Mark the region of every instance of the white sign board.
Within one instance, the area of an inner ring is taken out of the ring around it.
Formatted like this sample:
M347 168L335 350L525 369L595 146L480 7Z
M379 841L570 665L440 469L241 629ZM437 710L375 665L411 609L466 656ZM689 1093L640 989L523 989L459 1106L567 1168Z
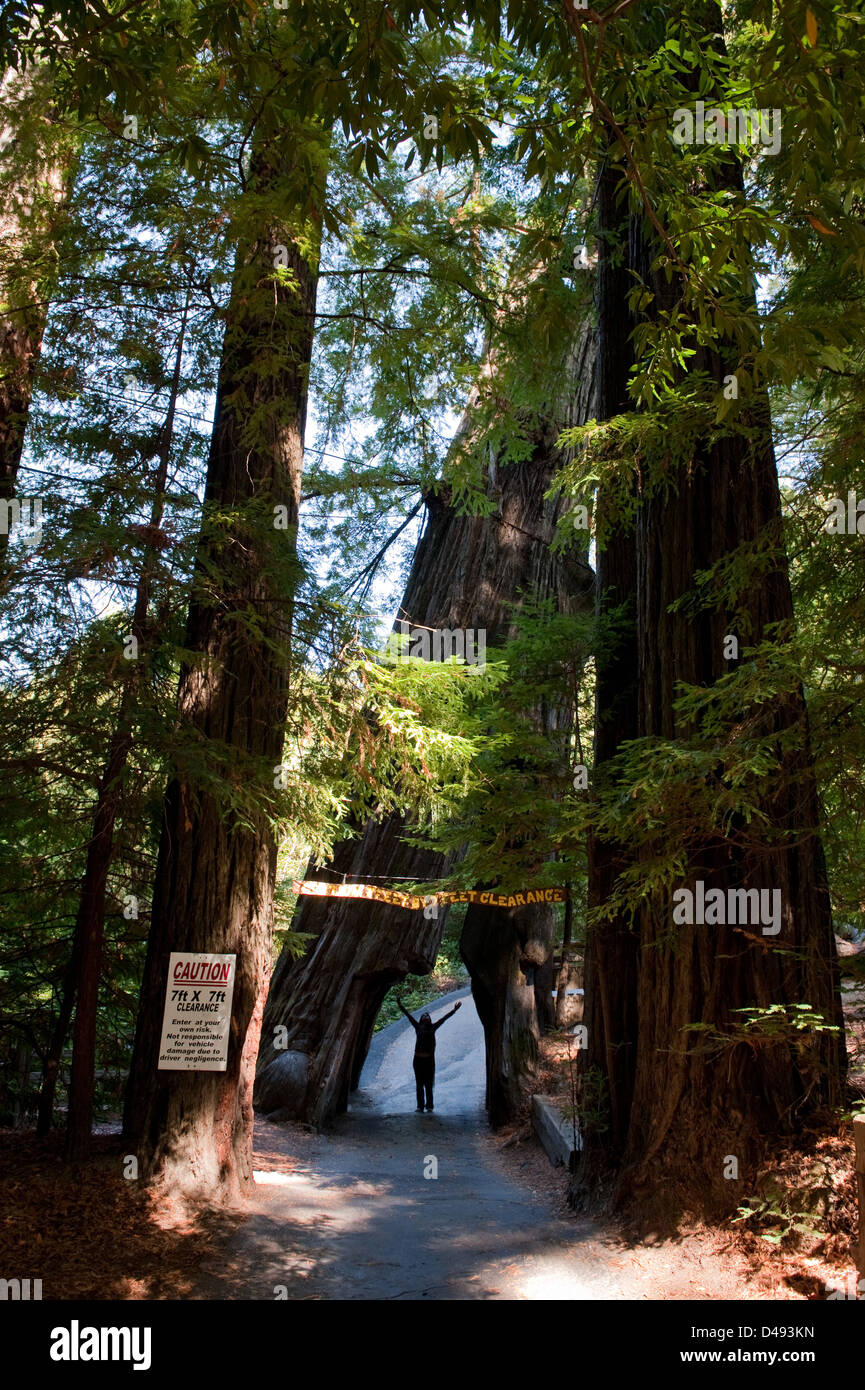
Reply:
M226 1071L227 1053L236 962L235 954L171 952L158 1069L185 1071Z

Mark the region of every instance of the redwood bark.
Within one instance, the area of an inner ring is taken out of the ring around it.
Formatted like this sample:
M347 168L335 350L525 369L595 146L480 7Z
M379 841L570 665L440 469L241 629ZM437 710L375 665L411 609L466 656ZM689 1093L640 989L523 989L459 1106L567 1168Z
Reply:
M275 968L264 1019L255 1096L256 1107L268 1113L280 1112L318 1126L347 1107L349 1092L357 1086L381 1002L391 985L409 973L422 974L433 968L447 909L440 909L438 919L383 903L306 897L300 899L293 928L315 936L300 961L283 952ZM328 868L314 873L335 882L368 874L433 880L443 872L446 857L406 845L400 837L407 826L394 815L381 822L368 821L360 839L340 843Z
M583 1177L606 1166L608 1159L620 1156L628 1133L637 1031L637 992L638 942L626 919L621 917L588 926L584 966L584 1019L588 1044L580 1053L584 1141ZM632 528L619 525L604 535L609 504L602 490L595 501L599 535L596 554L596 611L603 630L596 659L594 789L603 787L608 764L624 741L637 737L636 540ZM597 418L601 423L628 409L627 380L633 361L631 334L636 323L627 310L627 295L633 284L629 268L642 262L639 220L631 217L617 190L620 171L608 158L601 164L597 186L598 260L596 289L598 317L597 368ZM591 834L588 846L589 889L588 904L591 913L606 902L628 858L623 845Z
M461 938L461 953L471 977L473 997L484 1029L486 1060L486 1104L490 1123L495 1129L508 1122L520 1108L525 1080L535 1073L541 1031L553 1026L553 960L557 915L553 906L501 908L472 903L468 906ZM587 573L581 580L558 565L549 550L558 518L566 504L561 497L544 498L561 460L555 444L560 427L584 423L591 413L594 394L594 346L590 329L586 328L570 361L561 400L551 410L550 430L539 440L521 489L527 520L518 524L532 532L534 546L532 591L538 598L553 598L559 611L571 614L588 605L594 588ZM556 708L545 703L526 713L547 738L560 743L562 767L568 766L572 716L570 707ZM503 485L506 489L508 473L503 471Z
M535 1073L542 1022L547 1016L552 984L550 967L555 941L556 916L554 907L500 909L470 903L461 938L461 953L472 978L472 992L485 1034L486 1072L486 1103L490 1125L495 1129L510 1120L520 1107L525 1079Z
M779 937L747 936L735 926L674 926L670 893L658 893L638 916L633 934L620 924L591 933L587 961L587 1014L590 1054L609 1086L610 1144L619 1167L618 1199L635 1202L644 1215L663 1220L690 1205L712 1216L740 1203L742 1184L725 1179L725 1159L733 1154L744 1177L768 1143L793 1133L824 1107L841 1100L844 1035L817 1031L758 1048L734 1040L714 1054L687 1026L702 1022L728 1037L741 1017L734 1010L807 1002L832 1025L842 1027L837 972L804 702L800 690L741 712L764 735L796 729L799 751L782 755L780 771L765 780L758 795L767 826L762 844L755 828L735 826L693 851L684 885L781 889L783 918ZM777 623L792 624L793 610L780 524L781 510L767 399L741 408L749 433L698 444L688 464L662 494L641 487L634 534L637 704L626 703L637 736L686 740L695 735L674 709L677 682L708 688L735 665L724 657L724 635L738 631L741 641L760 643ZM740 628L725 607L671 611L671 604L697 586L696 574L767 533L780 543L774 566L739 596ZM652 233L638 216L631 223L628 264L653 292L656 308L668 307L678 288L648 271L644 249ZM621 287L610 277L601 281L600 357L622 337L626 320ZM712 352L695 344L694 369L707 372L719 387L739 356L733 343ZM616 849L595 846L592 871L593 900L602 902L617 874ZM741 189L741 171L732 157L724 176L730 188ZM712 5L707 20L720 33L720 17ZM606 698L599 672L599 708Z
M294 924L296 930L314 933L315 940L301 960L293 961L285 953L276 966L265 1015L256 1097L258 1108L320 1125L347 1106L349 1093L358 1083L379 1007L389 987L408 973L427 973L434 965L445 920L444 910L436 921L383 904L336 899L301 898ZM567 385L573 390L569 408L538 435L533 456L524 463L490 468L490 487L498 505L495 516L458 516L442 495L428 497L429 521L416 553L398 616L422 627L486 629L488 649L505 640L514 630L513 604L519 609L520 595L556 596L563 612L584 604L593 579L584 558L554 558L549 547L564 500L543 497L558 463L554 442L561 427L587 418L593 390L593 340L587 328L569 362ZM551 992L552 910L492 910L487 917L475 917L470 909L467 963L483 1020L488 978L497 981L510 999L501 1015L486 1009L487 1045L496 1073L525 1046L524 1035L537 1039L538 1023L534 989L530 1005L515 972L531 934L531 958L545 975L543 990ZM445 857L402 843L403 824L394 818L366 824L361 839L338 845L328 876L434 879L448 871ZM470 429L470 407L464 427Z
M638 1046L634 1060L632 1108L625 1163L633 1168L625 1187L636 1195L675 1182L683 1192L695 1194L709 1213L736 1206L738 1185L724 1179L725 1155L736 1155L743 1173L759 1159L767 1142L795 1132L819 1111L842 1100L843 1028L837 966L804 699L800 691L741 712L763 734L798 731L798 751L782 754L779 769L760 789L759 804L767 825L764 841L755 826L740 841L715 839L691 854L687 886L702 878L707 889L735 887L781 890L781 935L761 939L753 927L747 936L734 925L673 928L670 894L659 895L639 916ZM671 613L669 605L694 586L696 574L772 526L780 536L780 501L767 402L750 412L754 442L736 437L701 449L672 497L645 499L638 513L638 605L639 735L686 739L692 733L673 709L675 682L711 686L736 664L723 658L725 635L738 629L725 610ZM709 1023L726 1035L741 1018L734 1010L807 1003L840 1033L812 1032L783 1043L753 1048L742 1041L712 1058L684 1028L694 1022ZM780 621L792 625L793 609L785 553L771 570L742 597L741 641L763 642ZM725 367L716 354L700 352L697 361L721 386Z
M252 1184L252 1087L263 1009L270 975L276 848L270 820L274 768L281 758L288 693L288 656L304 432L316 291L316 267L300 255L289 228L270 226L259 242L241 249L228 315L205 492L205 517L185 645L203 659L182 670L179 695L180 719L196 736L202 756L231 754L235 777L260 778L261 793L247 817L227 812L217 784L180 764L165 799L147 955L124 1127L140 1156L143 1175L166 1190L194 1200L234 1200ZM236 954L236 974L226 1071L218 1073L157 1070L169 955L175 949ZM230 529L210 517L253 503L265 513L285 506L289 530L233 519ZM272 187L284 169L259 152L252 163L256 190ZM294 285L273 281L274 246L286 246ZM314 242L320 222L312 189L304 215ZM216 777L225 776L224 765L217 760Z

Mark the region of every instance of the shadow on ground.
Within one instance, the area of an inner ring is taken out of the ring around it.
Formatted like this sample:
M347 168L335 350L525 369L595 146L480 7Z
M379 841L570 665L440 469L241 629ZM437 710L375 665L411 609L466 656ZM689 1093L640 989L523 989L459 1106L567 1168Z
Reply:
M628 1299L672 1296L651 1291L652 1272L586 1219L552 1213L549 1203L509 1176L494 1158L484 1111L484 1058L482 1029L469 990L461 990L429 1008L435 1022L460 997L464 1008L437 1033L436 1112L417 1115L411 1062L415 1035L407 1022L395 1023L376 1036L351 1107L326 1134L313 1134L296 1126L256 1122L257 1190L253 1212L219 1258L204 1269L196 1298L369 1300ZM678 1297L738 1296L728 1288L714 1293L688 1280Z

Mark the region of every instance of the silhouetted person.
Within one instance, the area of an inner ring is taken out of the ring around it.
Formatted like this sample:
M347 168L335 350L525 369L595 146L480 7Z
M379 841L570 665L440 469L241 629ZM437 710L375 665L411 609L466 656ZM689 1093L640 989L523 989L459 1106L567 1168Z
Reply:
M433 1025L429 1012L424 1012L417 1021L408 1011L397 997L397 1002L400 1009L415 1029L416 1040L413 1065L416 1082L417 1112L424 1112L424 1097L426 1101L426 1110L432 1112L434 1108L433 1101L433 1089L435 1070L435 1031L461 1008L461 1001L457 1001L453 1009Z

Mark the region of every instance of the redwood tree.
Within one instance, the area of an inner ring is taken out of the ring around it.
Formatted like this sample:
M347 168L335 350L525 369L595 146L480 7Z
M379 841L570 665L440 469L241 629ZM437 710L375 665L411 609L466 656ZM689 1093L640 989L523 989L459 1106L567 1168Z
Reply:
M375 178L386 155L382 140L424 139L427 163L436 150L423 118L429 84L449 111L448 140L456 157L478 152L478 139L492 140L474 116L475 92L458 73L451 75L435 34L408 37L387 11L324 13L299 5L285 13L255 10L242 49L229 57L221 51L218 90L240 95L228 110L252 142L252 166L235 282L228 310L198 556L178 704L180 723L193 736L166 794L144 980L125 1118L126 1134L140 1150L145 1175L189 1196L231 1198L251 1182L252 1084L270 968L278 803L274 790L289 705L289 650L299 569L295 547L321 225L339 228L352 218L347 198L326 207L323 188L328 132L339 123L348 145L347 166ZM169 952L180 949L232 953L237 965L226 1072L210 1074L156 1071ZM406 28L416 21L419 7L407 5ZM223 28L231 31L240 20L228 13Z
M621 913L593 924L587 933L584 978L587 1045L580 1058L583 1070L585 1147L587 1164L601 1166L601 1153L621 1155L629 1123L637 1029L636 985L639 956L636 937ZM601 630L596 659L594 757L594 786L596 793L610 775L608 765L624 742L637 736L636 543L632 527L621 524L611 530L607 523L608 500L602 488L597 498L596 606ZM628 409L627 385L634 354L631 336L635 325L627 310L627 295L631 285L628 260L623 251L639 228L617 198L618 173L609 158L599 168L597 192L598 259L596 289L598 309L596 418L602 422ZM628 862L626 847L610 836L589 833L589 908L594 911L606 904L623 864ZM602 1101L606 1112L603 1130L593 1129L587 1116Z
M303 443L316 291L315 247L320 226L323 137L297 132L298 141L261 141L253 158L250 197L271 217L258 236L241 247L228 311L204 504L205 514L185 644L191 656L180 677L179 716L198 738L203 757L179 768L166 793L147 955L125 1118L126 1134L142 1158L145 1175L182 1194L232 1199L251 1181L252 1084L270 968L276 851L270 790L283 745L289 678L288 645L297 566L294 548L299 509ZM178 950L220 952L236 955L236 977L226 1071L214 1073L157 1071L169 953ZM226 813L221 777L255 789L245 809L235 805ZM275 197L297 215L274 222ZM301 199L302 161L315 175ZM277 262L289 273L276 275Z
M428 525L418 546L398 614L417 627L485 630L488 651L513 635L523 599L550 600L564 613L584 606L593 581L581 549L557 557L550 548L564 504L561 496L546 497L558 459L556 441L561 426L586 420L593 394L593 341L587 325L564 360L557 401L534 432L530 456L520 463L490 463L486 486L496 508L490 515L460 514L441 487L427 497ZM320 1124L346 1107L350 1091L358 1084L378 1010L389 987L408 973L427 973L435 962L445 918L441 909L437 919L380 903L301 897L294 926L315 936L302 960L293 960L286 951L276 966L265 1016L256 1100L258 1107ZM515 1089L530 1060L539 1029L537 997L550 995L555 916L552 908L481 909L469 906L461 945L486 1035L489 1101L495 1122L515 1103ZM364 825L361 837L338 845L328 876L436 879L447 871L449 858L401 841L411 827L394 817ZM521 967L538 965L537 985L526 989ZM471 401L457 440L474 429ZM551 732L557 723L556 713L537 711Z
M632 416L619 426L632 447L618 462L619 503L601 564L634 614L633 631L599 669L598 793L606 771L612 778L612 797L632 810L619 816L627 849L599 834L592 845L591 894L607 920L593 932L587 959L590 1043L584 1100L618 1165L618 1195L637 1201L644 1215L672 1214L687 1203L722 1212L741 1201L741 1178L750 1172L768 1140L793 1133L812 1116L841 1100L843 1037L833 936L803 695L797 682L772 678L772 644L790 637L793 614L766 389L749 378L756 330L753 262L747 242L733 240L722 257L726 225L709 211L716 206L748 226L743 174L737 154L724 147L690 157L688 195L705 209L703 226L681 250L662 223L675 206L667 186L659 217L638 167L639 111L629 112L626 135L597 88L592 95L619 179L613 218L602 177L601 218L618 225L614 253L638 299L639 346L680 335L690 375L678 368L669 376L667 428L658 390L654 422ZM711 888L780 891L781 934L771 936L748 924L678 925L673 917L673 890L701 881ZM622 411L622 344L632 327L622 274L609 273L599 279L599 358L619 357L618 381L602 394L602 419ZM640 739L605 769L618 750L603 724L617 663L633 641L636 709L625 680L623 733ZM711 4L687 12L715 59L724 54L720 12ZM748 388L713 429L706 420L737 373ZM691 769L667 785L650 780L677 754ZM697 59L679 87L683 104L699 90ZM623 551L633 544L635 568ZM738 654L748 647L754 666Z

